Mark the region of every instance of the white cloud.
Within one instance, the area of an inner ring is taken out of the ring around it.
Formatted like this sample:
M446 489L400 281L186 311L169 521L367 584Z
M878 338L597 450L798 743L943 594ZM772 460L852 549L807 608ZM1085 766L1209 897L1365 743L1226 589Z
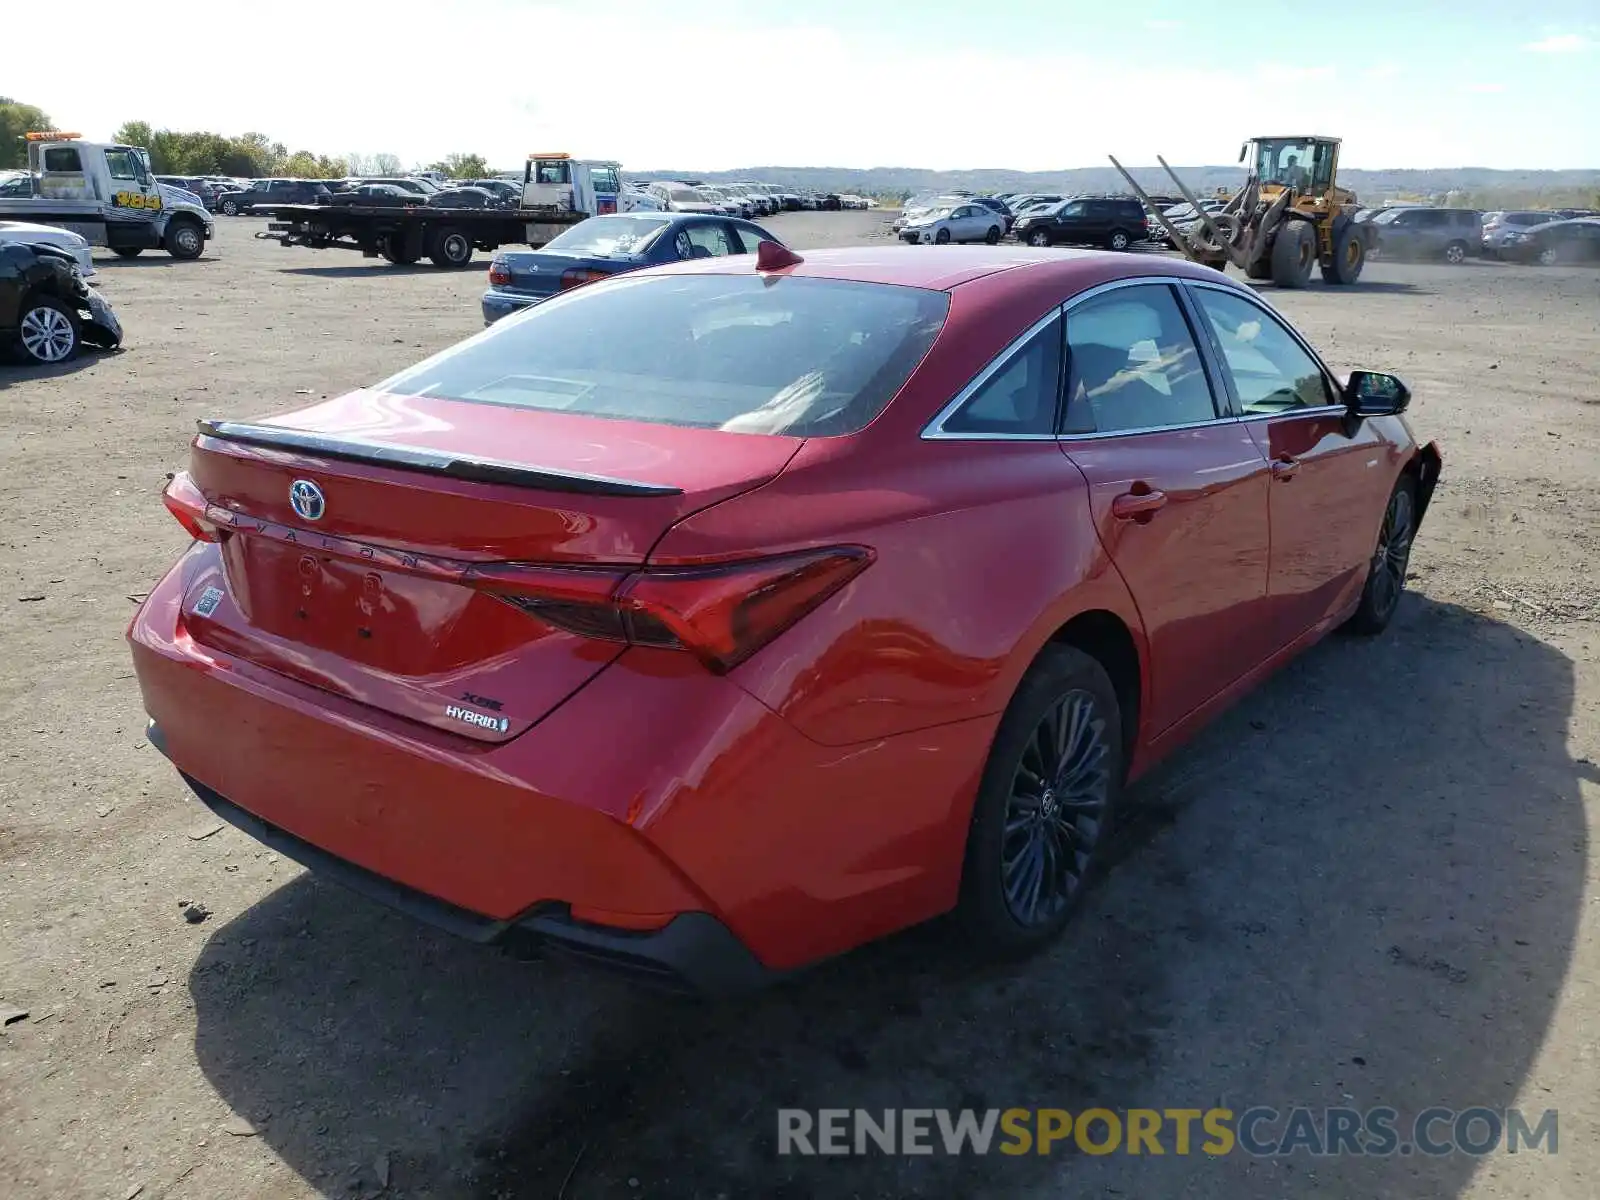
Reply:
M1507 89L1503 83L1487 82L1489 83L1473 83L1466 86L1469 92L1481 94L1497 94L1502 93Z
M1184 27L1184 22L1180 20L1167 18L1147 18L1142 21L1144 27L1149 30L1159 32L1169 32L1178 30Z
M1592 45L1589 39L1577 34L1557 34L1546 37L1541 40L1523 45L1523 49L1531 52L1551 54L1576 53L1588 50Z
M1399 65L1391 62L1381 62L1364 69L1362 73L1365 79L1376 81L1398 78L1402 73Z

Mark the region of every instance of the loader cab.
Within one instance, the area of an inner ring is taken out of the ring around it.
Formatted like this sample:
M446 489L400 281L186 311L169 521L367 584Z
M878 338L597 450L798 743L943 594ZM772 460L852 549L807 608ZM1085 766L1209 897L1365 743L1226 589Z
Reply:
M1293 187L1302 192L1324 196L1334 187L1339 146L1338 139L1307 136L1275 138L1257 138L1246 144L1241 153L1241 160L1249 162L1264 191L1274 195L1284 187Z

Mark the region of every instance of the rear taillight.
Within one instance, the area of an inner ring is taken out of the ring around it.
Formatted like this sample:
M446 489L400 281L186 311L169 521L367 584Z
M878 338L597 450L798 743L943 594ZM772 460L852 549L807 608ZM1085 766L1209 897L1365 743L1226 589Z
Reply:
M218 528L205 517L207 506L206 498L187 472L180 471L173 476L163 493L163 501L166 507L190 535L198 541L214 542L218 540Z
M504 259L495 256L491 262L489 269L488 280L491 286L502 286L511 284L511 274Z
M646 568L626 574L619 570L551 567L484 568L472 575L471 583L552 626L584 637L689 651L717 673L728 672L832 596L871 563L873 553L862 547L846 546L742 562L700 567Z
M560 279L560 290L566 290L574 288L609 277L609 272L590 268L574 268L564 271Z

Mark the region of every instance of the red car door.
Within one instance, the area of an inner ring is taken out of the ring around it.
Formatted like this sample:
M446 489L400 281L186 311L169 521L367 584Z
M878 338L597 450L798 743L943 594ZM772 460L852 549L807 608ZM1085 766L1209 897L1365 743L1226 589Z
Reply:
M1159 735L1260 663L1273 648L1262 627L1269 564L1268 467L1245 425L1227 412L1225 392L1213 389L1180 295L1166 282L1141 282L1094 292L1067 307L1068 393L1061 447L1087 478L1095 520L1103 544L1130 589L1145 627L1150 656L1149 735Z
M1389 450L1369 422L1349 424L1334 381L1309 348L1270 309L1232 289L1193 284L1191 293L1213 340L1236 410L1270 464L1271 559L1267 611L1275 643L1284 646L1340 610L1361 586L1373 551L1389 487Z

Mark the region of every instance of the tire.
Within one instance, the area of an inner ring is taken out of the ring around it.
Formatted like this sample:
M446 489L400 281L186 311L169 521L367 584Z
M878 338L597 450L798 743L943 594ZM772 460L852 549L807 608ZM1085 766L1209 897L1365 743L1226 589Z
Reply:
M1359 279L1366 260L1365 241L1353 223L1346 225L1336 237L1332 260L1321 265L1322 278L1327 283L1337 285L1352 285Z
M19 316L16 341L25 360L43 365L54 365L70 361L77 355L81 346L81 326L75 310L53 296L40 294L25 301Z
M934 238L935 243L940 245L949 244L951 240L951 233L947 227L938 230Z
M984 240L987 245L994 245L998 244L1002 236L1002 229L997 225L990 227L985 236Z
M1381 633L1391 621L1403 592L1410 554L1417 528L1416 480L1407 473L1398 480L1387 505L1359 605L1346 627L1351 632L1369 636Z
M1255 280L1267 280L1271 278L1271 270L1270 259L1257 259L1246 266L1245 271L1247 278Z
M1561 258L1560 252L1553 246L1548 246L1539 250L1533 261L1542 266L1552 266L1559 265Z
M1127 251L1132 243L1131 235L1126 230L1116 229L1109 234L1106 243L1107 248L1113 251L1122 252Z
M432 233L427 257L437 266L452 269L460 269L470 264L474 250L471 240L462 229L452 226L442 226Z
M395 233L384 236L381 251L383 257L392 264L411 267L421 259L420 238L414 229L403 229Z
M220 206L220 210L223 214L231 217L239 215L239 206L233 199L225 199Z
M137 257L142 253L143 247L122 247L114 248L113 252L123 259L132 259Z
M171 257L182 260L193 260L199 258L204 251L205 241L203 228L193 220L181 219L169 222L163 241L163 246Z
M1120 709L1112 683L1101 663L1075 647L1048 645L1028 671L1001 720L979 786L970 825L956 917L975 946L990 954L1012 958L1037 950L1057 936L1077 908L1101 864L1125 773ZM1056 755L1040 738L1070 739L1066 755Z
M1462 265L1468 256L1468 245L1463 241L1456 240L1448 244L1444 251L1444 261L1451 265Z
M1043 229L1035 229L1028 234L1027 241L1030 246L1039 247L1047 247L1051 245L1052 241L1048 232Z
M1292 220L1284 223L1277 232L1270 254L1271 278L1275 285L1282 288L1301 288L1308 282L1317 259L1315 232L1308 221Z

